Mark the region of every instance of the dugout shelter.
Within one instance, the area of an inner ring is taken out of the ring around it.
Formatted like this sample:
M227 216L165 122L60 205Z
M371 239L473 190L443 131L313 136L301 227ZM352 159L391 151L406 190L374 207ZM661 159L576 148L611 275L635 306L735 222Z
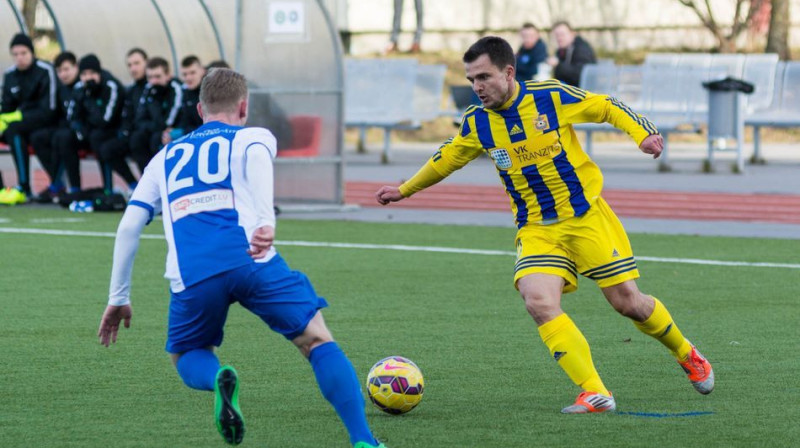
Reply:
M178 73L179 63L186 55L197 55L204 64L222 59L246 76L250 83L251 110L248 125L261 126L268 122L268 115L281 110L291 125L291 140L279 152L276 162L275 186L276 200L279 204L337 206L343 204L343 56L338 32L322 0L38 0L52 20L52 31L61 49L71 51L80 57L88 53L96 53L105 68L125 84L131 83L125 64L125 55L130 48L141 47L151 56L162 56L170 62L173 75ZM14 33L26 31L19 0L7 0L0 4L0 42L9 42ZM7 50L0 53L0 64L5 68L13 64Z

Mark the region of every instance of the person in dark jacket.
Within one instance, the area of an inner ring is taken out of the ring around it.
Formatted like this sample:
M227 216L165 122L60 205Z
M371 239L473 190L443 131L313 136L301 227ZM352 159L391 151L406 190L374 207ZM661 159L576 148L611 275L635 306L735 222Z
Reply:
M79 146L97 153L105 142L116 138L121 122L122 109L124 104L124 90L120 82L108 72L102 69L99 59L93 53L82 57L79 64L80 74L80 82L76 88L68 113L71 131L56 139L56 146L59 152L59 156L66 170L68 179L72 187L80 186L80 161L78 153ZM111 193L113 188L111 167L101 159L98 159L103 177L103 187L107 194Z
M56 121L52 126L35 130L31 133L30 142L40 163L47 173L50 179L50 185L36 195L36 201L42 203L51 203L57 200L58 196L66 192L62 179L63 167L55 147L55 137L60 130L69 130L69 123L67 119L68 108L73 96L74 89L79 80L78 60L73 53L67 51L59 54L54 61L54 65L58 80Z
M165 58L155 57L149 60L146 69L146 74L148 83L141 98L136 112L133 130L130 137L131 153L133 158L142 172L153 156L157 153L161 146L162 135L165 129L173 127L178 123L182 100L182 90L181 85L177 79L171 77L169 65Z
M554 77L559 80L567 84L574 86L579 87L581 73L584 65L596 63L597 61L594 51L587 41L586 41L575 32L567 22L561 21L554 24L552 29L552 33L556 41L558 48L555 56L548 59L548 63L554 68Z
M106 141L102 144L97 152L98 158L109 166L122 177L132 192L137 182L125 158L130 154L130 136L134 123L136 111L147 84L146 73L146 67L148 59L146 52L140 48L133 48L126 54L126 63L130 77L135 81L125 89L125 100L121 120L121 126L115 138Z
M522 25L520 32L522 43L516 55L516 78L520 83L531 80L538 74L538 64L546 62L548 54L546 44L541 40L539 31L533 23L528 22Z
M207 69L200 62L198 57L192 55L184 58L181 63L181 77L183 81L182 90L182 96L183 100L180 113L180 119L178 125L174 127L168 128L162 133L162 144L166 144L180 137L193 131L204 123L197 110L197 105L199 102L200 86Z
M11 39L10 50L15 65L5 73L3 81L2 104L0 108L0 132L4 141L9 144L17 170L19 185L15 188L6 188L0 191L0 204L13 205L27 202L31 192L28 146L30 135L34 130L50 126L55 119L57 106L57 84L55 71L51 64L35 59L32 40L27 35L17 34Z
M250 96L250 102L248 106L248 117L247 126L253 126L264 127L271 131L276 138L278 150L283 150L291 147L293 136L293 130L287 114L272 94L264 92L253 92L251 89Z

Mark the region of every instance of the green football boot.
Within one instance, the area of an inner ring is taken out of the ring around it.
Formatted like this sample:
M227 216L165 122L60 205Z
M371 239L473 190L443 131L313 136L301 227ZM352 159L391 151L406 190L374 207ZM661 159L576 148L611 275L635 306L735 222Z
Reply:
M242 442L245 430L244 419L238 404L239 383L236 371L233 367L227 365L220 368L217 373L215 384L215 418L217 429L227 443L233 445L237 445Z
M386 448L386 447L383 443L379 443L379 445L375 446L376 445L371 445L365 442L359 442L355 444L353 448Z

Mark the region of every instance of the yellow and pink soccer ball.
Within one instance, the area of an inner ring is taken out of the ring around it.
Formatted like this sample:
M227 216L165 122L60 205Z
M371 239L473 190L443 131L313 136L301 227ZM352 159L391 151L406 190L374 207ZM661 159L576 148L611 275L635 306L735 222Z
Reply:
M390 356L379 361L372 367L368 375L366 384L368 395L373 404L383 411L390 414L401 414L409 412L421 402L424 389L424 379L422 373L415 363L406 358L398 356Z

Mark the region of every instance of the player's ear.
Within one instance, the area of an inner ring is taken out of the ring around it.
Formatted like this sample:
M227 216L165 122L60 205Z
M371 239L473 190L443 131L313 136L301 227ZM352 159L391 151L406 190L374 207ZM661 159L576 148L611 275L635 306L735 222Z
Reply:
M514 79L515 77L515 67L511 65L507 65L506 68L506 73L507 79Z
M245 99L240 102L239 107L239 117L246 121L248 113L248 103L247 99Z
M199 101L196 106L198 114L202 120L204 117L204 115L202 105Z

